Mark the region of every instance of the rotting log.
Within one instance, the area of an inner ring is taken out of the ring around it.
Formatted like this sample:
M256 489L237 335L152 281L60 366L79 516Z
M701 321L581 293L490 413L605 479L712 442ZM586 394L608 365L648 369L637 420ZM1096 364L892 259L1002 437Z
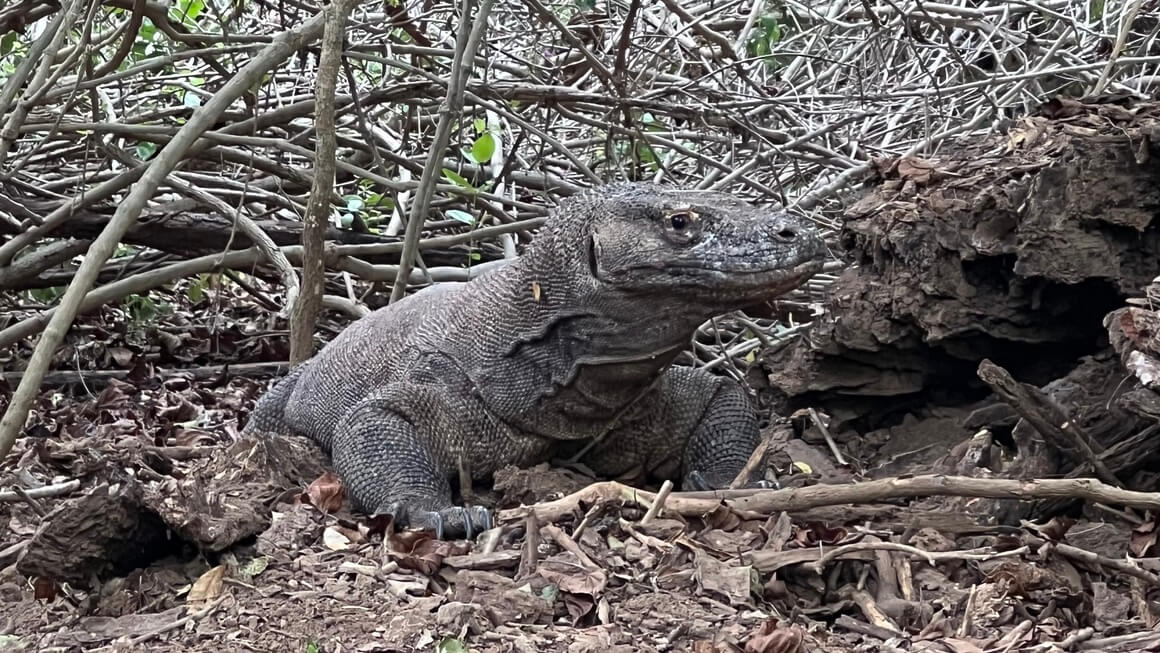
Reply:
M1054 99L1033 114L1007 123L989 137L958 142L929 158L906 157L875 162L867 194L849 209L840 236L852 264L831 289L831 311L803 338L762 358L770 383L784 410L813 405L832 415L831 430L857 434L895 427L900 415L908 415L907 432L932 431L930 440L905 444L913 450L941 438L950 447L984 433L983 449L1013 448L1011 456L988 456L972 464L1007 477L1091 474L1092 463L1102 468L1101 475L1141 489L1155 485L1139 476L1160 454L1154 445L1124 452L1122 442L1155 442L1152 426L1160 419L1160 397L1142 381L1155 368L1147 362L1149 321L1138 308L1123 309L1128 298L1142 295L1160 269L1160 103L1119 98ZM989 388L975 374L982 360L991 359L1023 387L1043 387L1031 393L1059 410L1048 411L1058 423L1034 425L1009 406L988 405ZM1029 515L1030 505L1001 500L973 502L969 511L1010 521ZM1043 437L1043 430L1089 434L1093 451L1074 457ZM934 436L947 407L959 407L968 415L958 432ZM965 473L951 455L938 462L942 469ZM966 502L946 508L967 510ZM1133 373L1138 381L1123 385Z
M868 182L872 189L849 210L840 235L853 264L832 287L832 312L815 325L808 338L766 356L764 362L774 388L802 404L867 397L865 412L891 403L878 398L925 402L934 393L960 392L978 398L986 391L973 374L979 360L989 357L1022 381L1041 385L1066 373L1083 356L1098 352L1107 341L1101 318L1139 292L1160 272L1160 173L1160 102L1082 102L1057 98L987 138L962 142L929 159L910 157L878 162Z

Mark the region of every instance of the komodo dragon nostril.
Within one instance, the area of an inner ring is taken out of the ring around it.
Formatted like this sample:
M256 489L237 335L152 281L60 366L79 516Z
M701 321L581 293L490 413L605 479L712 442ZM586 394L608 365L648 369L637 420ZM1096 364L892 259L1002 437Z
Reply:
M792 241L796 238L797 234L794 230L790 229L783 229L776 234L778 239L787 242Z

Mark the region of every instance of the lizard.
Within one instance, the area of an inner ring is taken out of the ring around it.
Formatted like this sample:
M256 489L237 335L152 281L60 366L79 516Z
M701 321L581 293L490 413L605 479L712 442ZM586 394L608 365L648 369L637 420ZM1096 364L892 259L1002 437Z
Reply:
M480 505L459 506L453 502L451 484L465 468L473 481L484 481L505 465L530 466L562 455L583 453L582 462L599 475L613 478L633 470L653 478L679 480L685 490L727 488L759 443L757 412L743 384L705 370L672 363L681 352L690 349L696 330L711 318L784 295L820 270L827 250L822 237L808 223L780 209L762 209L727 193L691 190L644 182L615 182L591 188L561 201L517 259L468 281L430 285L353 322L311 358L294 367L256 403L243 434L306 435L328 453L356 508L374 515L389 515L395 525L434 529L437 537L471 536L491 526L491 511Z

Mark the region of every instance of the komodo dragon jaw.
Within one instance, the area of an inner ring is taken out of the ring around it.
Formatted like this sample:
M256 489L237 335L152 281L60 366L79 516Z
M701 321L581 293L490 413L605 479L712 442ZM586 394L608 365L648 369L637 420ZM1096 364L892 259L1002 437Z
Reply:
M488 511L478 506L456 507L450 483L464 469L477 481L508 465L526 467L583 450L581 461L600 476L617 477L639 469L656 479L680 479L684 488L725 488L743 468L760 439L755 411L743 385L701 369L670 366L705 319L776 296L799 284L820 267L825 248L818 234L782 211L757 208L726 194L670 189L648 184L616 184L591 189L561 203L517 262L463 284L437 284L353 322L312 359L296 367L258 402L244 432L306 435L330 454L356 509L394 516L399 526L433 527L441 537L469 536L492 525Z

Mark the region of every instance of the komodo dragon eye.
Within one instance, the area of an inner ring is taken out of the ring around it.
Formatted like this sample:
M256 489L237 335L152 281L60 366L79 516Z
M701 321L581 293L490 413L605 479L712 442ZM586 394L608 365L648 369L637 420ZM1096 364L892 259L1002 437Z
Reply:
M677 240L687 242L695 238L700 231L699 218L698 214L692 211L686 210L680 210L669 213L664 216L664 223L670 236Z

